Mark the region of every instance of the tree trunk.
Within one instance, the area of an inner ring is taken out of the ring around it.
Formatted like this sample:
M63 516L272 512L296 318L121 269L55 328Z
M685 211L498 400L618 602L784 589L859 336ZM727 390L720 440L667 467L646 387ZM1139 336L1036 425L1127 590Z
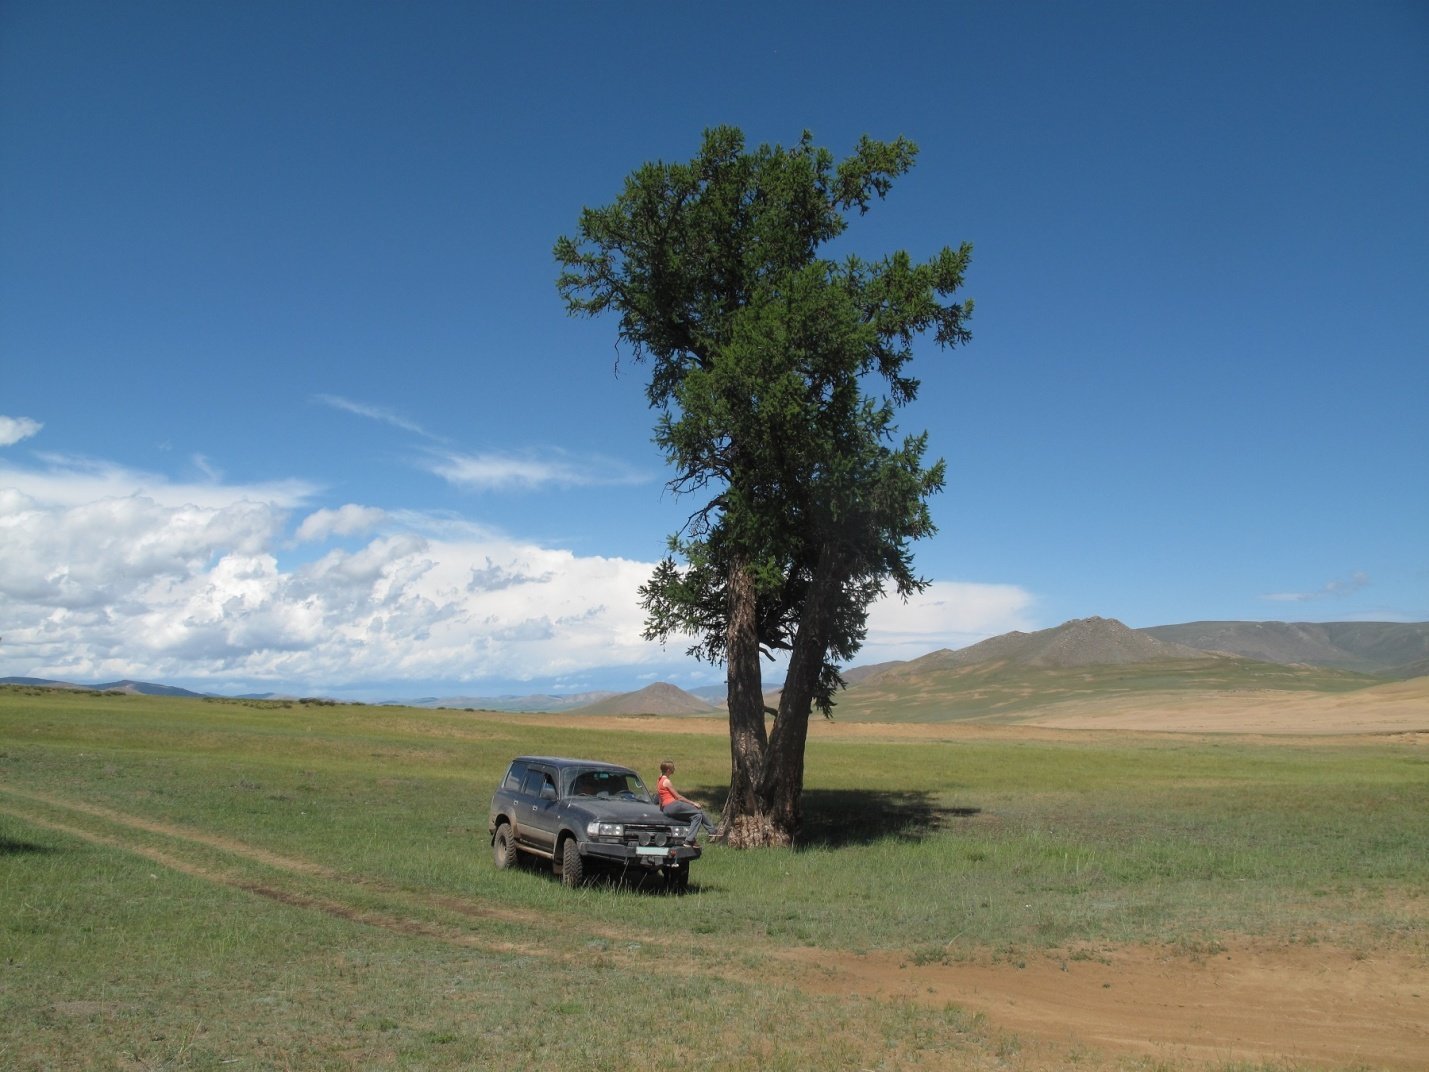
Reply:
M736 561L730 567L727 586L728 609L726 643L727 689L731 750L730 790L723 814L723 826L728 844L743 847L767 844L758 791L763 772L768 740L766 732L757 623L757 599L753 580L744 561Z
M834 596L842 579L837 575L837 557L827 546L822 552L796 636L776 721L766 754L759 795L765 818L771 829L771 844L792 845L797 839L802 820L802 798L808 728L815 691L829 642Z

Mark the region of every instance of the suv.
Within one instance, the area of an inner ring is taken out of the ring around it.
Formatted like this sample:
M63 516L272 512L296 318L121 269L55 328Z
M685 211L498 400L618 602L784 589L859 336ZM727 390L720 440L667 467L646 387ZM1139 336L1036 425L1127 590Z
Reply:
M552 861L554 871L568 887L580 886L591 869L661 873L669 889L684 890L688 885L689 865L702 854L694 839L699 827L670 819L660 809L634 770L605 762L558 757L524 756L513 759L490 804L489 827L495 867L503 869L514 865L520 852Z

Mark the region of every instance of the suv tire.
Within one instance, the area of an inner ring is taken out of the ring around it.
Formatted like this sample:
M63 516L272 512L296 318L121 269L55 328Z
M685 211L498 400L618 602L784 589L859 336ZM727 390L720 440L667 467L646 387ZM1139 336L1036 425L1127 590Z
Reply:
M580 853L578 844L574 837L568 837L562 842L561 865L562 869L561 874L563 885L569 888L579 887L584 883L585 873L584 863Z
M503 822L498 826L493 839L493 858L496 869L506 869L515 865L517 858L517 851L510 823Z

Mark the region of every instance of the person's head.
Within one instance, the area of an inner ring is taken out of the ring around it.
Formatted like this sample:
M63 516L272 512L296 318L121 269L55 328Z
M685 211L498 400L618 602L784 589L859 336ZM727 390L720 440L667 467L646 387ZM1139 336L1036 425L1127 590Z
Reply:
M675 765L673 761L667 759L660 762L660 770L662 774L669 775L673 773L675 769Z

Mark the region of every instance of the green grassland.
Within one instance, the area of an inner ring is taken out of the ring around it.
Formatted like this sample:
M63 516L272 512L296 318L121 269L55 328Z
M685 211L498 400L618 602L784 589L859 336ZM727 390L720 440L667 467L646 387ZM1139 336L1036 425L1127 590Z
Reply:
M810 740L805 842L798 852L708 850L685 897L605 883L566 891L541 868L495 871L484 827L490 791L511 755L524 752L592 755L630 764L652 778L660 758L678 758L683 791L718 800L729 760L722 736L610 729L510 715L351 706L281 705L0 689L0 1067L8 1069L623 1069L632 1064L694 1069L1032 1069L1020 1042L963 1009L859 998L810 998L778 970L780 950L887 951L917 961L1088 954L1128 942L1196 951L1230 939L1329 944L1363 951L1429 952L1429 762L1418 748L1388 743L1266 745L1219 738Z
M1112 665L1044 667L994 662L941 667L929 657L852 686L839 698L837 717L853 720L924 722L968 721L1014 723L1051 704L1069 701L1094 701L1153 692L1186 692L1217 693L1260 690L1314 694L1342 693L1384 684L1385 678L1343 670L1277 664L1223 656L1216 659L1163 660Z

